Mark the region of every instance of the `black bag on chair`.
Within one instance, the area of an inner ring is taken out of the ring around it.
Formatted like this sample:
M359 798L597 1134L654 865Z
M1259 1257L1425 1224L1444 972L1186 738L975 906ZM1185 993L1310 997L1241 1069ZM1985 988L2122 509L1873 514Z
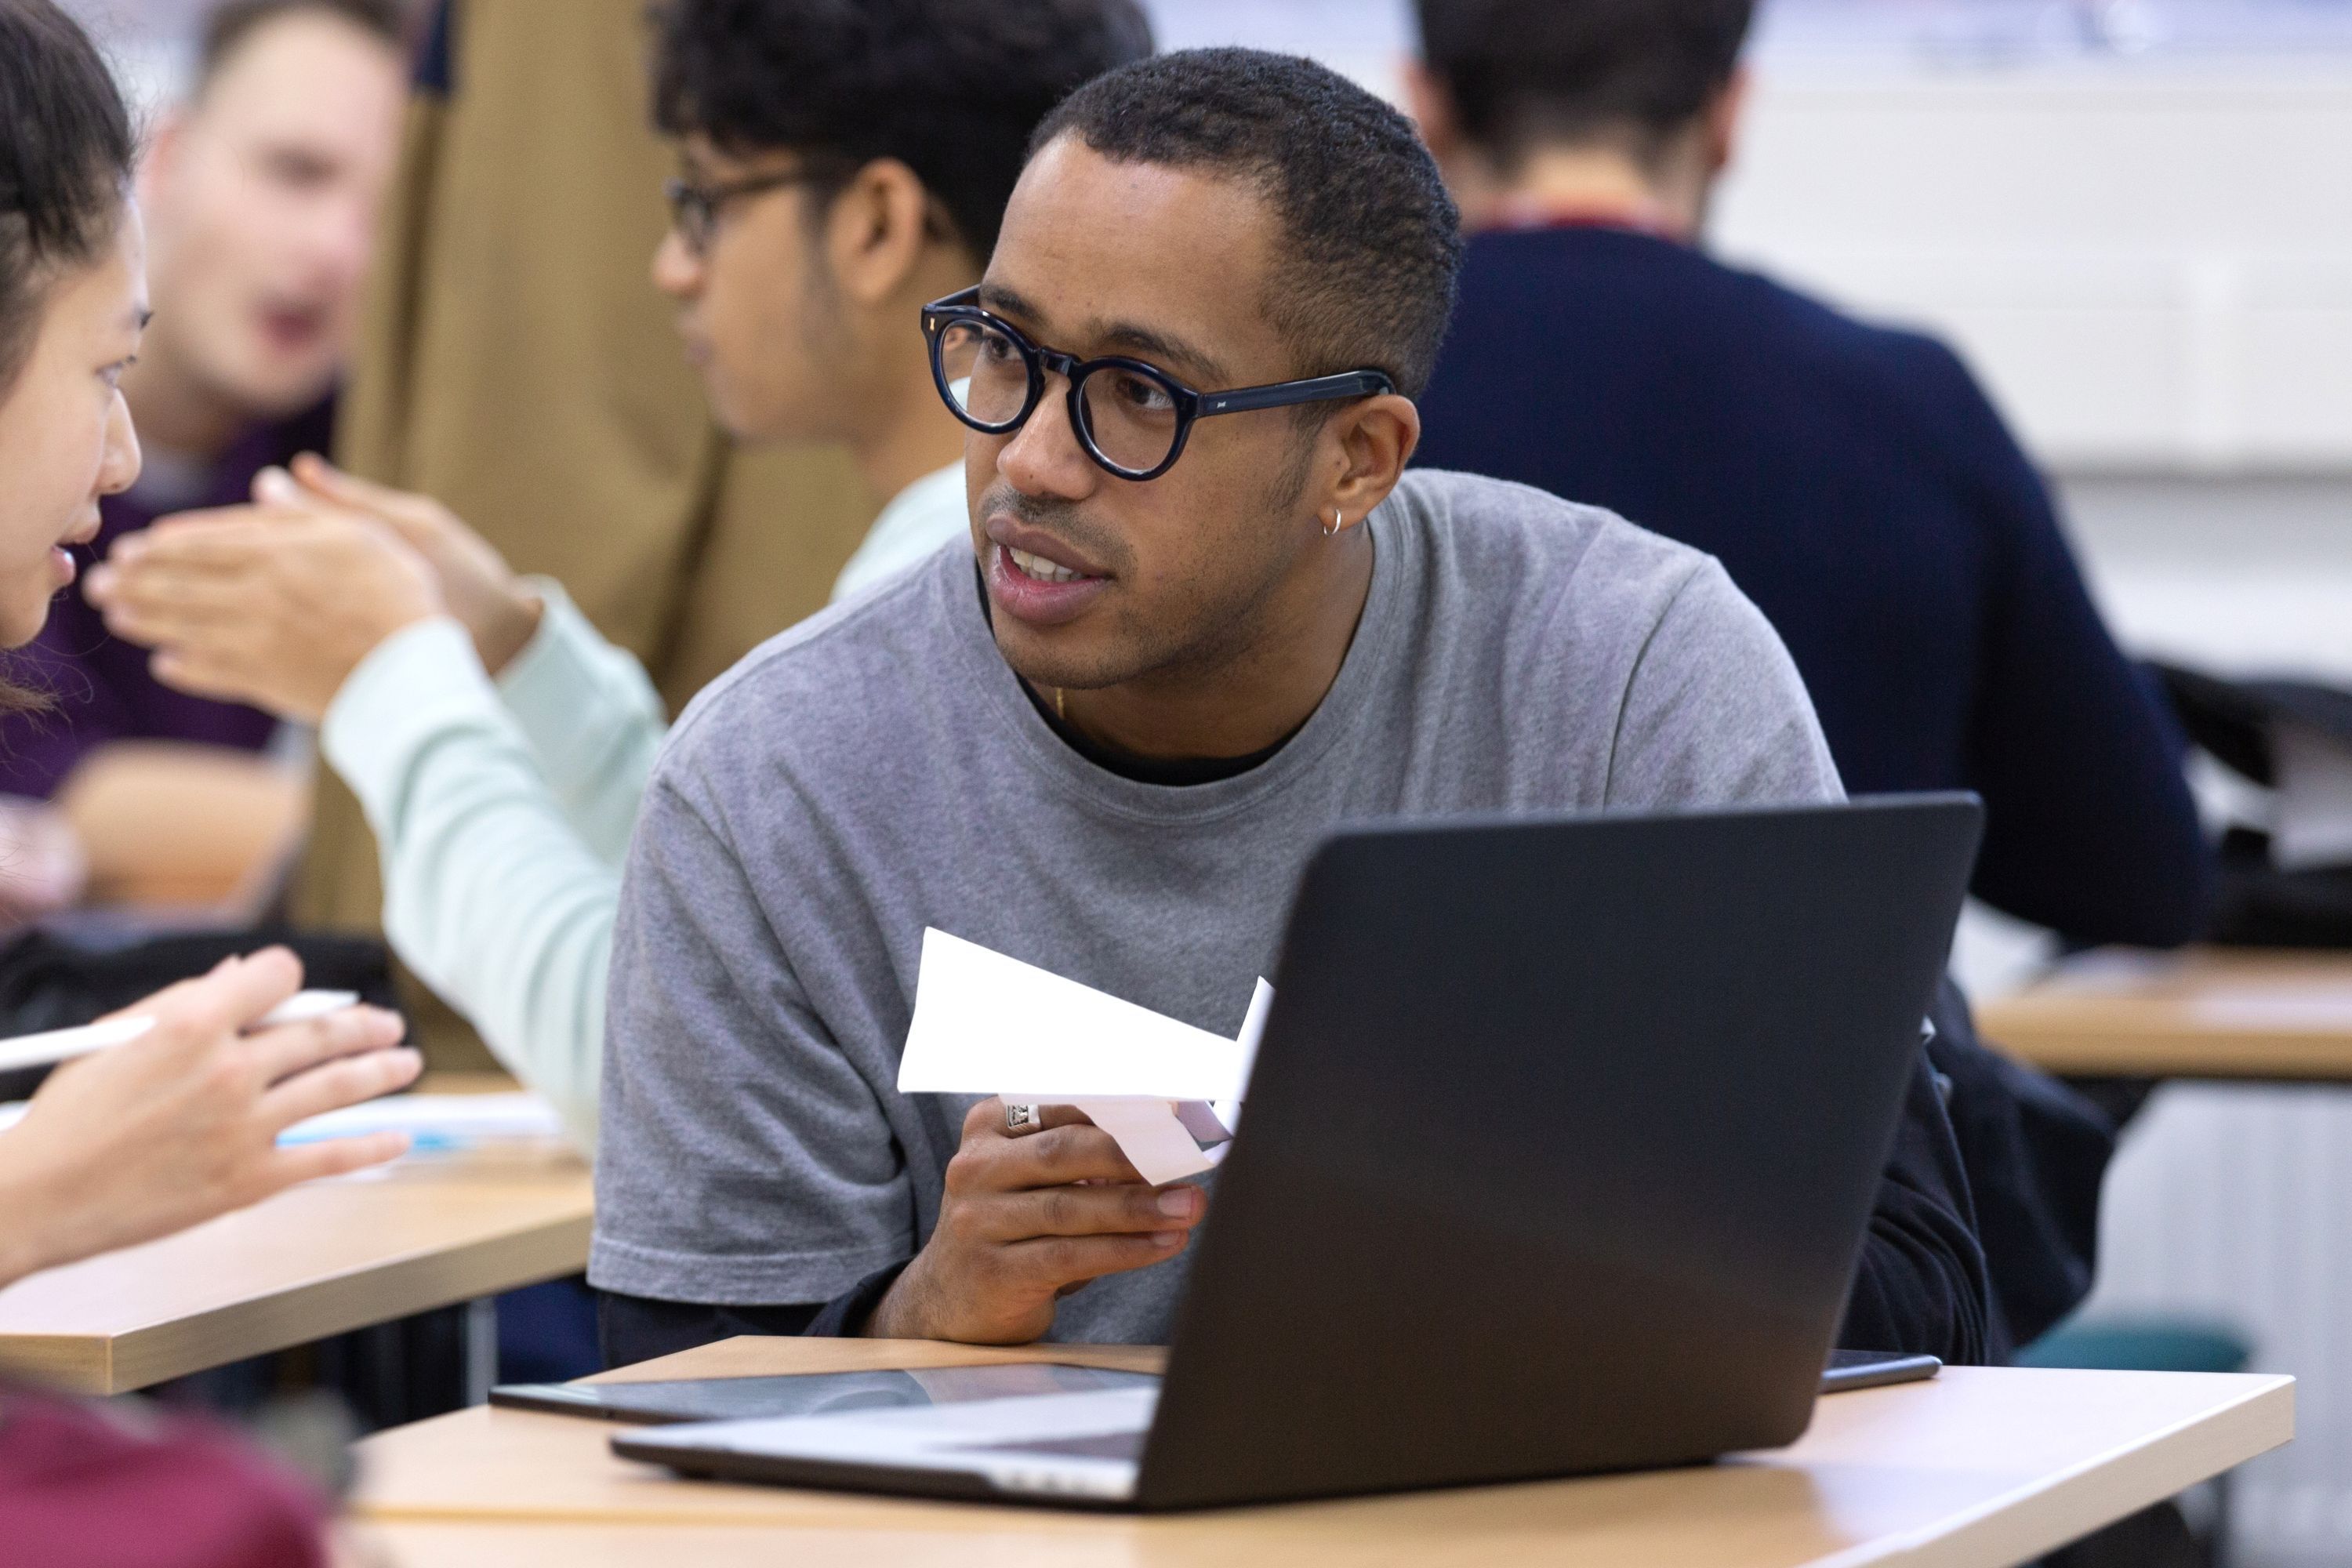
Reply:
M2190 739L2231 771L2262 788L2277 787L2276 731L2287 725L2342 742L2352 752L2352 693L2315 682L2287 679L2229 680L2161 664L2155 666ZM2289 869L2277 865L2270 835L2243 826L2230 829L2221 846L2221 891L2206 940L2229 946L2352 948L2352 865Z
M192 931L111 943L77 938L37 926L20 932L0 946L0 1037L79 1026L124 1007L173 983L204 973L226 957L279 944L291 949L302 962L308 987L356 992L367 1002L394 1010L397 1005L388 950L377 940L274 928ZM0 1101L26 1099L49 1069L43 1068L0 1074Z

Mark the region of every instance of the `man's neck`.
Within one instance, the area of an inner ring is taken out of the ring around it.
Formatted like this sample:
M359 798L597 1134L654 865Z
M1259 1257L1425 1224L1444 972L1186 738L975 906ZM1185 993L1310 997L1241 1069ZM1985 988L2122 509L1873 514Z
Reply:
M1072 727L1101 747L1144 760L1237 758L1265 752L1297 731L1318 709L1344 665L1370 593L1375 558L1369 525L1360 525L1318 545L1314 568L1282 586L1257 610L1255 633L1234 647L1197 663L1165 669L1121 685L1087 691L1035 685L1041 700Z
M123 395L142 439L189 458L208 461L220 456L254 420L252 414L211 388L151 332L138 361L123 377Z
M1654 231L1685 242L1695 239L1701 226L1706 197L1705 180L1653 175L1631 157L1612 148L1561 145L1537 149L1506 173L1489 164L1457 177L1457 195L1466 221L1472 228L1510 227L1565 221L1608 223Z
M886 505L913 482L961 459L964 447L964 428L944 406L933 383L926 355L919 377L905 374L883 397L871 428L858 433L848 443L853 462L873 492Z

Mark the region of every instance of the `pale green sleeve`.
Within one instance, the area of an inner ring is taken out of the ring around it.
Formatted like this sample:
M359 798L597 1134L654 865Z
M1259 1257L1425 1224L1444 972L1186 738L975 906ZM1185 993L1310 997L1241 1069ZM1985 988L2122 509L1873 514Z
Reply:
M667 729L664 706L643 666L630 653L604 640L552 579L532 578L545 606L538 634L496 679L497 693L530 744L568 820L602 860L617 868L622 863L653 764Z
M583 690L583 720L593 716L606 731L554 750L551 760L573 771L568 798L543 770L541 756L484 671L462 626L439 617L406 628L376 648L345 682L321 724L321 752L357 795L380 841L385 888L384 926L393 946L416 973L473 1023L493 1053L523 1084L549 1098L583 1147L593 1148L608 968L627 826L658 738L611 732L642 729L641 707L614 677L610 689ZM586 776L596 758L614 758L609 779Z

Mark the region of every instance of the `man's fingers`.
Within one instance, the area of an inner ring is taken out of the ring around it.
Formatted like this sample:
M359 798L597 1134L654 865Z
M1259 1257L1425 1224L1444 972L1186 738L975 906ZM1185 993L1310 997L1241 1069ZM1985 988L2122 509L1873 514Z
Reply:
M289 1079L322 1062L363 1052L380 1052L398 1043L404 1034L404 1024L400 1016L374 1006L358 1005L300 1023L279 1026L255 1033L247 1043L257 1066L270 1083Z
M211 570L241 570L267 561L302 519L289 521L280 512L247 507L178 515L120 540L110 552L109 560L127 566L159 567L168 563Z
M256 612L254 577L237 570L151 558L132 564L104 563L93 568L84 596L106 614L220 622L229 620L240 613L249 619Z
M1110 1135L1088 1123L1066 1124L1022 1138L1006 1140L986 1151L991 1188L1007 1191L1060 1186L1080 1182L1140 1184L1141 1177Z
M1187 1229L1198 1223L1205 1212L1205 1194L1197 1187L1180 1185L1156 1190L1132 1183L1087 1186L1065 1186L1003 1194L976 1205L974 1215L988 1239L1014 1244L1035 1237L1151 1234Z
M294 460L292 475L310 493L331 503L365 512L403 528L415 524L419 508L430 504L425 498L359 478L339 468L315 454L302 454Z
M302 1144L275 1151L270 1157L268 1186L272 1192L307 1181L336 1176L385 1163L407 1152L411 1142L406 1133L396 1131L382 1131L355 1137Z
M966 1113L961 1132L966 1140L978 1136L1024 1136L1046 1128L1090 1124L1086 1117L1073 1106L1063 1104L1043 1104L1024 1101L1037 1119L1037 1125L1015 1134L1006 1122L1006 1102L999 1097L977 1101Z
M1003 1262L1036 1284L1060 1292L1067 1287L1108 1275L1153 1266L1179 1254L1186 1243L1188 1232L1171 1230L1139 1236L1052 1237L1014 1243L1001 1249Z
M267 709L278 708L278 694L265 682L255 679L247 664L166 649L153 655L149 661L149 672L157 682L183 694L220 701L235 701Z
M408 1086L423 1069L421 1054L411 1048L372 1050L363 1055L343 1057L300 1072L272 1088L262 1098L260 1110L265 1125L274 1134L310 1118L370 1100Z

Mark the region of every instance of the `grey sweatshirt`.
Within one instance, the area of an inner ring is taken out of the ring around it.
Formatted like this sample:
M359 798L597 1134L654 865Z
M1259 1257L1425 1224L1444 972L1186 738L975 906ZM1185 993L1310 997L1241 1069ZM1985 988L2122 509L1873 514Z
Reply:
M1229 1037L1273 955L1299 868L1320 837L1344 819L1476 811L1668 807L1836 799L1841 787L1802 686L1775 634L1711 558L1528 488L1418 470L1371 517L1374 576L1352 647L1324 703L1278 753L1239 777L1179 787L1135 782L1084 760L1048 727L995 648L967 551L952 547L877 595L819 616L761 647L690 706L657 764L629 859L613 961L592 1284L677 1303L820 1302L915 1253L933 1228L966 1102L895 1090L925 927L931 925ZM1053 1337L1090 1342L1164 1342L1185 1268L1183 1258L1095 1282L1061 1303Z

